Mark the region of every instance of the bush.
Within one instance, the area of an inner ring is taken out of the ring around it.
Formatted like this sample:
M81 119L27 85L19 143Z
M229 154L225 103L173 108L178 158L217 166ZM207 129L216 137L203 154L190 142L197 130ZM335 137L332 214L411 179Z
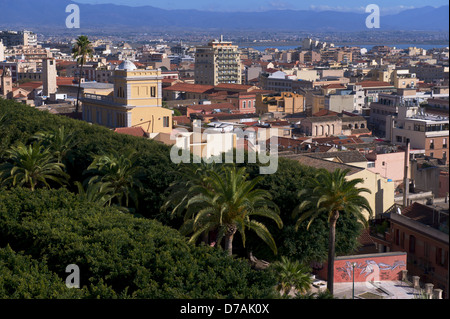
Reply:
M178 231L162 225L157 221L134 217L111 208L105 208L83 202L76 196L65 189L53 190L30 190L18 188L0 191L0 243L9 243L14 250L21 250L36 259L46 259L49 269L62 278L66 278L65 267L71 263L80 266L81 285L89 291L87 297L160 298L269 298L273 296L275 281L270 272L260 272L252 270L247 262L241 259L231 259L221 250L203 246L198 247L188 244Z

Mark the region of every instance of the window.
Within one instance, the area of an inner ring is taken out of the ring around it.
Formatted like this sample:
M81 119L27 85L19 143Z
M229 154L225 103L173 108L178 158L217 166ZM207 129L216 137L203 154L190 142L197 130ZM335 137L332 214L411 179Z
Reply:
M405 237L405 233L403 231L401 234L400 240L400 244L401 248L404 248Z
M434 139L431 139L430 142L430 149L434 149Z
M400 143L401 143L403 139L402 136L396 136L396 141Z
M151 87L151 97L156 97L156 87Z
M170 117L167 116L163 117L163 127L169 127L169 118Z
M246 108L246 101L243 101L242 104L243 108Z
M399 229L396 229L395 232L395 243L396 245L400 245L400 233Z
M443 138L443 148L447 148L448 147L447 142L447 138Z
M410 253L414 253L415 252L416 240L415 236L411 235L410 234L409 247L409 251Z
M448 251L445 251L441 248L437 247L436 250L436 264L440 266L446 267L448 264Z

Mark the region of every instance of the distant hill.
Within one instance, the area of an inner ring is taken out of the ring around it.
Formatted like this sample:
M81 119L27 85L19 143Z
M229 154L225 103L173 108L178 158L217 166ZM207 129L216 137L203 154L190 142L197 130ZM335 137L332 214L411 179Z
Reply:
M165 10L149 6L133 7L121 5L103 4L92 5L88 4L79 4L81 15L81 27L105 29L125 27L129 28L150 27L169 27L191 29L225 29L234 30L238 29L253 30L332 31L366 31L365 21L368 14L363 14L346 12L294 10L277 10L262 12L209 12L194 10ZM54 27L64 29L67 15L65 11L67 5L75 2L67 0L0 0L0 26L13 28L18 26L32 28ZM449 6L435 8L429 7L407 10L394 15L386 15L381 17L381 30L398 30L409 31L413 30L434 31L448 31L449 19Z

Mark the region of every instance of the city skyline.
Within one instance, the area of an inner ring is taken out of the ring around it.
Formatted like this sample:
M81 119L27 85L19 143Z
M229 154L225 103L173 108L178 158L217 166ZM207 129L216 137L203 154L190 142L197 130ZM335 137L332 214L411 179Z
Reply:
M184 9L194 9L202 11L231 12L257 12L275 10L302 10L325 11L354 12L364 13L366 5L374 3L374 1L368 0L361 1L347 0L342 0L338 4L334 1L328 1L324 0L320 1L284 0L244 0L246 1L234 0L223 1L215 0L193 0L189 1L171 0L162 2L157 0L76 0L75 2L87 4L111 4L133 6L151 6L163 9L171 10ZM375 3L380 7L382 14L394 14L405 10L418 8L426 6L438 7L448 5L448 1L440 0L434 0L425 2L418 0L407 1L401 0L380 0Z

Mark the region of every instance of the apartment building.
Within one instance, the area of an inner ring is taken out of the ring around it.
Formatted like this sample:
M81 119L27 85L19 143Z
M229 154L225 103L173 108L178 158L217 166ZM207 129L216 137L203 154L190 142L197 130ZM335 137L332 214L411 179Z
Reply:
M2 40L5 46L10 46L8 47L24 45L25 46L36 46L37 44L37 36L34 32L23 30L25 31L0 31L0 40Z
M225 41L221 38L220 40L216 40L209 42L207 46L196 46L195 63L195 83L205 85L217 85L220 83L229 83L242 84L242 76L240 54L237 46Z
M272 94L258 95L256 99L256 113L261 114L276 112L281 112L286 114L290 114L303 113L305 110L305 99L303 95L289 92L283 92L280 94Z

